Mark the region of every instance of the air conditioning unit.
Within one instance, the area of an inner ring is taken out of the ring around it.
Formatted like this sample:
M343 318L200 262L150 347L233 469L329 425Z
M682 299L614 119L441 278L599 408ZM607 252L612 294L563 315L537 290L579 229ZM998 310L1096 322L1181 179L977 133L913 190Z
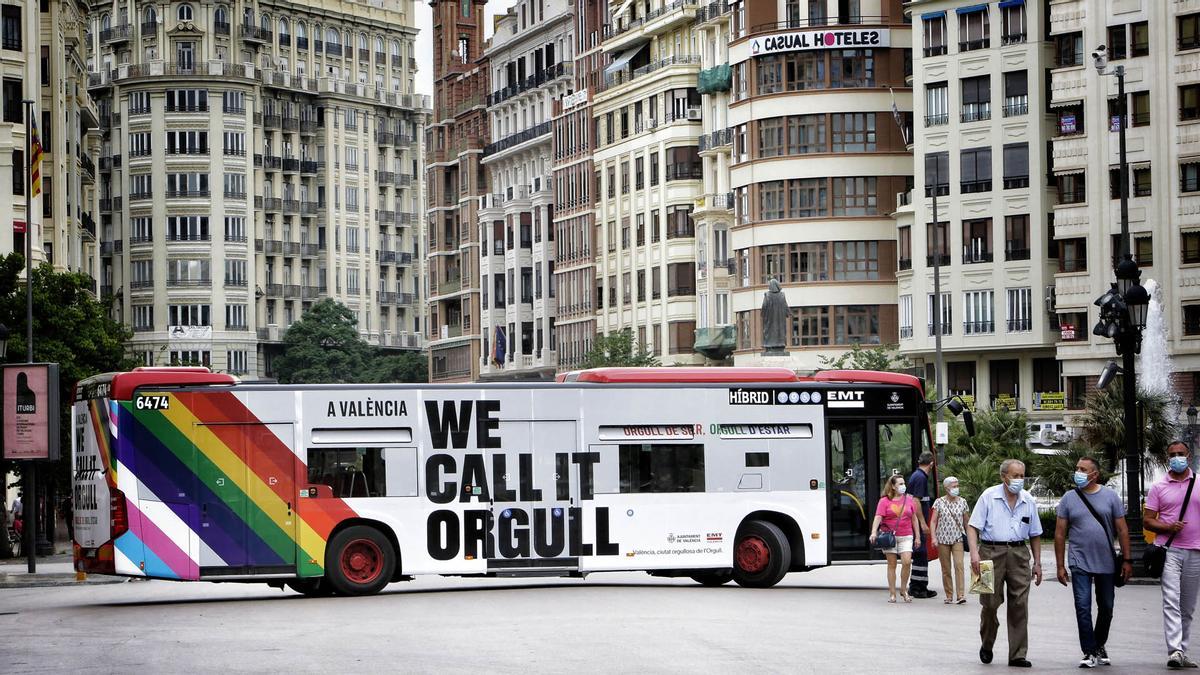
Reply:
M657 125L657 121L653 118L647 118L645 125L645 129L654 129Z
M1049 314L1056 314L1056 286L1045 286L1045 294L1044 299L1046 312Z
M689 121L697 121L701 120L701 110L698 108L689 108L687 111L686 116Z

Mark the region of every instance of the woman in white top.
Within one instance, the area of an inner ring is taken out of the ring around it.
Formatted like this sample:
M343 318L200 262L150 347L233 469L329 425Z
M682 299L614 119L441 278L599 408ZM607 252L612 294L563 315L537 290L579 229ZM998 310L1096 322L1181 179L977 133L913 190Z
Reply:
M966 500L959 497L959 480L952 476L944 479L943 483L946 493L932 504L932 514L929 526L937 546L945 595L944 604L965 604L963 553L966 530L969 520L969 505ZM956 591L954 596L957 600L952 600L952 590Z

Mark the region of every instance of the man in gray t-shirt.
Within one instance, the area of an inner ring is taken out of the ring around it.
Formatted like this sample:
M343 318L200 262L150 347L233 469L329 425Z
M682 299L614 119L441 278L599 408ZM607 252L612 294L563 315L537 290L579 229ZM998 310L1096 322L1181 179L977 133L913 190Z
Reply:
M1080 643L1084 655L1079 665L1088 668L1110 663L1105 647L1112 621L1116 575L1120 573L1126 581L1132 574L1132 560L1128 557L1130 551L1129 534L1124 515L1125 509L1120 497L1115 491L1099 484L1099 465L1092 457L1082 457L1077 461L1074 481L1079 488L1065 493L1058 504L1055 543L1058 580L1065 586L1070 582L1073 588ZM1124 557L1121 569L1114 569L1114 538L1119 541ZM1096 591L1097 617L1093 626L1091 608L1093 583Z

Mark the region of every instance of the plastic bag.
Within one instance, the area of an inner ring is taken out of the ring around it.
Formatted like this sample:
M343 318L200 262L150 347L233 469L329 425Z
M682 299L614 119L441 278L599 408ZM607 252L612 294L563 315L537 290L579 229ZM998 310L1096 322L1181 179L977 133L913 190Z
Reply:
M974 594L990 594L994 592L994 562L990 560L985 560L980 562L980 573L977 575L972 572L971 582L969 593Z

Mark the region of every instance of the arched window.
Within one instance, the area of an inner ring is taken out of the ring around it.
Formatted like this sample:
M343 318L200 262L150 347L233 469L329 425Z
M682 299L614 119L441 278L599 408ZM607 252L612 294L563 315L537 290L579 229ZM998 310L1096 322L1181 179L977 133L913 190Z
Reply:
M298 22L296 26L296 34L297 38L302 39L307 39L306 24L302 22Z
M243 25L247 27L253 27L254 24L253 19L253 11L251 7L247 7L244 9L243 20Z
M375 40L375 51L380 54L385 54L385 48L384 41L382 37L377 36Z
M111 28L111 19L110 14L106 13L101 16L101 30L107 30Z
M177 10L177 19L182 22L185 21L193 21L193 8L187 4L181 4Z
M214 22L218 24L228 24L228 12L226 7L222 5L218 5L215 10L214 15Z
M260 19L260 26L263 32L269 34L272 24L271 17L267 14L263 14Z
M148 24L157 24L156 10L154 5L147 5L144 10L143 15L143 23Z
M391 53L393 61L398 62L400 58L401 54L401 48L399 40L393 40Z
M330 27L327 31L327 36L326 41L330 44L340 46L341 42L340 33L336 30Z
M359 39L359 44L358 48L364 51L368 50L368 39L366 34L360 34Z
M289 26L289 22L286 18L282 18L279 20L278 29L279 35L286 36L290 34Z

